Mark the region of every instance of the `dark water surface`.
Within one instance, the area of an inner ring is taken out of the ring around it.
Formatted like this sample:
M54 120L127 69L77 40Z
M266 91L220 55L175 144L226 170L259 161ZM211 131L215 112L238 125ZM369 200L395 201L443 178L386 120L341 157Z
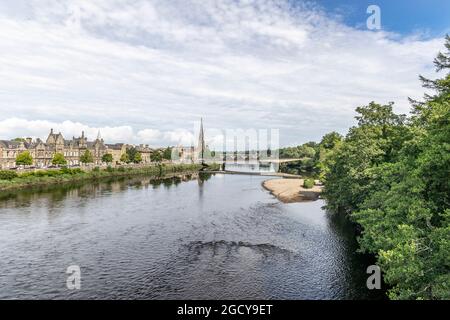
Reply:
M0 199L0 298L53 299L77 298L100 299L164 299L168 298L199 299L362 299L379 298L379 293L370 292L365 288L367 259L355 253L356 245L351 227L342 219L328 216L321 208L324 204L322 200L305 203L282 204L260 186L265 177L241 175L217 175L187 181L171 180L154 183L145 178L55 188L39 192L17 192ZM68 290L66 286L66 268L72 264L81 267L81 290Z

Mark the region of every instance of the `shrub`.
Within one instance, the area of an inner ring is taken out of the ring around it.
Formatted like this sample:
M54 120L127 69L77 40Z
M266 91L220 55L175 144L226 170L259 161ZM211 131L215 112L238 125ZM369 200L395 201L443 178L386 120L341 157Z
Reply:
M45 175L51 177L57 176L63 174L60 170L46 170L48 171L44 171Z
M70 168L66 167L62 167L60 170L62 174L72 174L72 170Z
M28 172L24 172L19 175L20 178L25 178L35 176L35 172L33 171L26 171Z
M73 168L75 169L71 169L72 174L79 174L83 173L83 169L82 171L81 168Z
M114 172L114 168L111 166L107 166L106 171L112 173L110 172Z
M314 180L310 178L309 179L305 179L303 185L304 188L308 189L313 188L314 184Z
M34 175L37 177L43 177L47 176L47 171L43 170L38 170L40 171L36 171Z
M100 168L97 166L93 168L92 171L95 172L100 172Z
M19 177L18 176L17 172L13 171L5 170L0 170L0 180L11 180L17 177Z

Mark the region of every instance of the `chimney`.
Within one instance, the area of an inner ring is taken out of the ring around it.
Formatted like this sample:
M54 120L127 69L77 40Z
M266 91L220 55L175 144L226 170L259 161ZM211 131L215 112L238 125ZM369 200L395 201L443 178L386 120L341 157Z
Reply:
M53 128L51 128L50 134L53 134Z

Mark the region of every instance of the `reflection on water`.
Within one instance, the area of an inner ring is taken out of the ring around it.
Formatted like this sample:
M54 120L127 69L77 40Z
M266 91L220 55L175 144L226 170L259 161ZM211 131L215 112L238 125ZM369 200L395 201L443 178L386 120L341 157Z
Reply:
M226 171L244 172L248 172L253 173L251 172L272 173L277 172L277 168L275 164L271 162L264 162L255 161L251 162L237 162L233 163L227 162L225 168Z
M280 203L261 187L263 177L218 174L183 179L170 179L154 181L145 178L117 179L100 183L82 184L43 190L11 193L0 200L0 298L15 298L164 299L168 298L203 299L268 299L329 299L378 298L377 294L365 289L366 267L371 262L355 253L355 243L352 230L346 221L329 217L321 208L323 201L287 204ZM81 290L70 291L66 287L66 268L71 265L79 265L81 269Z

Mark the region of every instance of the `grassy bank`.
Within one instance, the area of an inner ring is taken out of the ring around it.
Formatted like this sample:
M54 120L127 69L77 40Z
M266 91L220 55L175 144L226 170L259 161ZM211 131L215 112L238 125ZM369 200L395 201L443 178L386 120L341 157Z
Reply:
M80 181L98 180L102 178L135 176L139 175L160 178L158 177L172 176L177 174L197 172L202 168L201 165L193 164L166 164L161 166L155 165L146 167L134 168L127 168L123 167L115 168L109 167L104 169L96 168L90 171L85 171L78 168L73 169L67 168L63 168L56 170L40 170L29 172L18 173L13 171L0 171L0 191L29 188L28 187L42 186Z

